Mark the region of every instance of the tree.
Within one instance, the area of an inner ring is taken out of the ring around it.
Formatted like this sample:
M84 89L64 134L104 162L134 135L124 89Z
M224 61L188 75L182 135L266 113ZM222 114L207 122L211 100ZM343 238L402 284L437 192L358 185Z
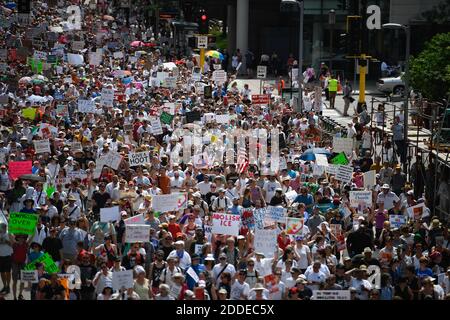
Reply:
M421 92L423 96L434 101L443 99L450 95L450 32L435 35L430 41L425 44L424 50L415 57L411 57L410 62L409 74L406 76L409 81L411 87Z
M450 0L444 0L436 6L435 6L430 10L423 12L422 15L428 22L433 23L441 24L445 24L450 22Z

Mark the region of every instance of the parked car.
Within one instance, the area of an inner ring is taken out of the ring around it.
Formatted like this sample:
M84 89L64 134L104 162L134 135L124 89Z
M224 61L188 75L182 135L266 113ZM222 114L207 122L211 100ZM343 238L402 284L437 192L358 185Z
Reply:
M387 94L391 94L391 93L395 95L404 96L405 92L405 84L403 80L402 81L402 77L404 73L403 72L400 76L394 77L390 77L380 78L376 83L377 89L382 92Z

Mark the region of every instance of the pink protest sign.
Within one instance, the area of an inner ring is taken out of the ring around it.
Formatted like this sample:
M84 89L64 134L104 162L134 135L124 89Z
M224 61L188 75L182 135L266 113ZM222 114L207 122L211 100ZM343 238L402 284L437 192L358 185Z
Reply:
M21 176L27 174L31 174L32 172L32 161L15 161L13 162L9 162L9 174L11 178L11 179L15 180Z

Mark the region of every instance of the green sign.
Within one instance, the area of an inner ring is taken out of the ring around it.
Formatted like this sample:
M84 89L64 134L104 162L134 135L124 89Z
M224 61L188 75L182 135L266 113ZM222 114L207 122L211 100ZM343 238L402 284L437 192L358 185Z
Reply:
M24 269L25 270L36 270L36 263L42 263L44 266L45 271L49 273L55 273L59 272L59 268L48 253L44 253L42 256L36 259L32 262L26 265Z
M165 124L171 124L174 117L174 115L172 115L166 112L162 112L161 116L160 117L161 122Z
M52 198L53 194L56 190L56 187L52 185L48 186L47 187L45 190L46 193L48 198Z
M58 60L58 57L55 55L48 55L47 58L47 63L53 64L57 64Z
M345 165L349 164L349 162L345 154L345 152L341 152L333 158L331 159L331 163L337 165Z
M35 232L36 226L38 222L39 217L35 214L23 213L11 213L8 227L9 233L14 234L20 234L33 235Z

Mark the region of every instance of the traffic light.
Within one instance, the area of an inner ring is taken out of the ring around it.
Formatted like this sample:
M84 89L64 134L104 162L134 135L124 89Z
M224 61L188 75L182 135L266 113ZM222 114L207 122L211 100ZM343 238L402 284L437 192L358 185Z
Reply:
M19 13L25 14L29 14L31 10L31 0L18 0L17 6L18 12Z
M347 44L347 55L360 55L361 53L362 25L362 20L361 16L347 16L347 28L346 32Z
M203 34L205 35L209 33L209 19L205 10L203 8L199 13L198 23L199 27L199 34Z

